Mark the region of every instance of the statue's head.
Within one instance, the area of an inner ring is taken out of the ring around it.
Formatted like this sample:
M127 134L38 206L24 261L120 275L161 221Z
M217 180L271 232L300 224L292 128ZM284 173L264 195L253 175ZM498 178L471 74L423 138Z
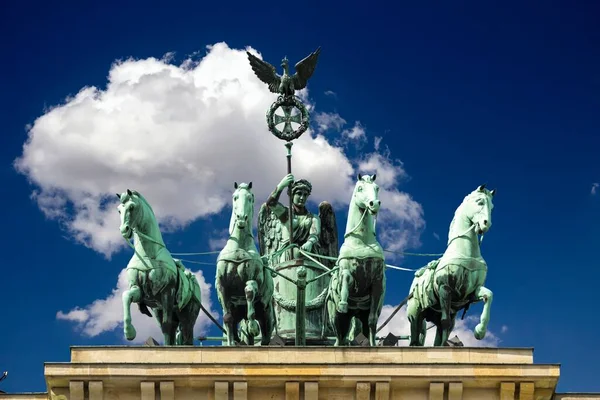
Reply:
M239 229L244 229L251 227L253 215L254 199L254 195L252 191L252 182L248 183L240 183L234 182L234 190L232 197L233 203L232 217L230 225L230 233L231 233L235 223Z
M300 179L293 183L291 188L293 204L299 207L305 207L306 202L312 191L312 186L310 182L304 179Z
M138 202L136 197L130 189L127 189L125 193L119 194L117 192L117 197L119 198L120 202L117 207L121 219L120 229L121 235L128 240L133 236L133 230L139 222Z
M284 57L282 60L281 65L282 68L287 69L289 66L289 62L287 58L288 57Z
M355 204L360 208L367 210L372 214L377 214L379 210L381 203L379 199L379 186L375 183L376 175L366 175L358 174L355 188L353 196Z
M496 190L491 190L486 189L485 184L480 186L470 194L466 196L461 205L457 210L457 214L459 213L470 220L475 226L476 232L479 234L485 234L490 228L492 224L492 211L494 207L493 200Z

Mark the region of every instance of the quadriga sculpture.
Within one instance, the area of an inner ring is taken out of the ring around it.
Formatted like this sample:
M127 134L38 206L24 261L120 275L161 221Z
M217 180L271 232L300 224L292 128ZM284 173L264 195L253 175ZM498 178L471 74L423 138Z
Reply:
M254 195L251 190L252 182L248 183L234 184L232 211L229 229L229 238L225 246L219 254L217 261L216 286L219 301L223 310L223 319L227 332L227 345L234 346L240 339L238 332L238 324L245 318L248 337L248 344L254 344L254 337L261 333L261 345L269 345L274 325L274 317L272 301L274 286L271 274L263 268L263 264L254 241L252 230L254 207ZM260 332L257 321L260 325Z
M194 275L186 270L183 264L178 260L173 259L164 242L154 213L149 203L139 192L127 189L123 194L116 194L120 200L118 207L121 221L120 232L134 250L134 254L127 265L127 272L129 287L122 295L124 314L124 335L129 340L136 338L136 331L132 323L130 307L132 303L137 303L141 312L147 316L152 317L148 307L152 309L162 331L165 345L193 345L193 329L201 308L201 298L200 287ZM134 245L129 242L133 237ZM176 344L176 334L179 338Z
M450 225L447 249L441 258L433 261L417 271L409 292L412 296L407 302L407 312L411 327L411 346L423 346L426 332L425 321L433 322L437 328L434 346L446 346L449 336L453 329L457 313L475 301L485 301L479 324L474 328L474 336L480 340L485 337L490 317L490 309L493 297L492 292L484 286L487 273L487 265L481 254L478 236L487 233L492 224L493 198L496 190L489 191L482 185L466 196L457 210Z
M375 346L376 325L381 312L386 287L385 260L383 250L377 240L375 230L375 217L380 209L379 188L375 181L377 175L359 175L350 203L344 241L341 247L337 263L339 269L333 273L330 283L327 304L330 322L334 329L336 338L335 346L346 345L352 317L356 317L361 321L364 336L369 338L370 345Z

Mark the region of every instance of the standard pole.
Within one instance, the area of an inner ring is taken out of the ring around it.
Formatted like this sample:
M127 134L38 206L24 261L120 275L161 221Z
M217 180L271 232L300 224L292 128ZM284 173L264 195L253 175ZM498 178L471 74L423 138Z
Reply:
M305 320L306 310L305 306L306 298L306 292L305 294L307 272L304 266L297 267L297 279L296 318L296 325L295 346L305 346L306 344Z
M292 245L293 243L293 200L292 196L291 183L288 187L289 206L288 208L289 240L289 244ZM293 144L290 140L285 145L287 149L287 173L290 174L292 173L291 162L292 155L291 151ZM290 255L289 260L294 259L293 254L293 249L291 248L289 249Z

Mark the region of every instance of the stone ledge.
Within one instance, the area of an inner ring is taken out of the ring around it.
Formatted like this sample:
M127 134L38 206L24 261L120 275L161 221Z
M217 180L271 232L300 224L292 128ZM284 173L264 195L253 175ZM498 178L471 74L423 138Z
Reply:
M71 363L150 363L154 364L185 363L205 364L224 363L252 363L275 364L286 363L305 364L312 363L329 364L352 363L389 363L397 365L426 363L433 364L533 364L533 348L483 348L449 347L445 348L423 347L419 348L409 347L342 347L338 348L328 347L226 347L222 346L156 347L106 346L108 347L71 347Z
M418 387L432 381L458 381L463 382L464 387L492 387L498 385L500 381L511 381L516 382L535 381L538 388L555 388L559 377L559 365L531 365L509 364L502 365L426 364L393 365L380 363L331 365L313 364L294 365L290 364L272 365L248 364L236 365L214 364L209 366L194 364L91 364L70 364L46 363L45 374L49 387L62 386L73 380L101 380L117 384L121 380L125 386L130 381L142 378L157 381L174 381L175 385L204 386L208 383L221 380L231 381L240 379L250 382L279 382L293 380L328 382L335 384L360 381L380 381L408 387Z

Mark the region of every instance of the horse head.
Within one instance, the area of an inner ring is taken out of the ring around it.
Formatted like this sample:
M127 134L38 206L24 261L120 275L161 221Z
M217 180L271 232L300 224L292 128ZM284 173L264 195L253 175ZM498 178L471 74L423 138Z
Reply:
M377 214L380 208L381 202L379 199L379 186L375 183L376 175L364 175L358 174L358 179L354 189L353 198L354 203L362 210L367 210L373 215Z
M496 192L496 189L490 190L486 189L485 184L480 186L470 194L466 196L461 205L457 211L461 211L461 214L471 222L475 227L476 232L481 235L487 233L492 224L493 198Z
M141 209L140 198L137 194L137 192L132 192L129 188L127 191L121 194L116 193L120 201L119 205L117 207L118 213L119 211L121 221L120 228L121 235L128 240L132 237L134 229L136 229L141 222L143 213Z
M235 190L232 196L233 203L232 204L232 213L229 232L232 234L235 227L241 230L249 229L251 232L251 226L253 218L254 206L254 195L251 190L252 188L252 182L248 183L239 183L235 182L234 185Z

